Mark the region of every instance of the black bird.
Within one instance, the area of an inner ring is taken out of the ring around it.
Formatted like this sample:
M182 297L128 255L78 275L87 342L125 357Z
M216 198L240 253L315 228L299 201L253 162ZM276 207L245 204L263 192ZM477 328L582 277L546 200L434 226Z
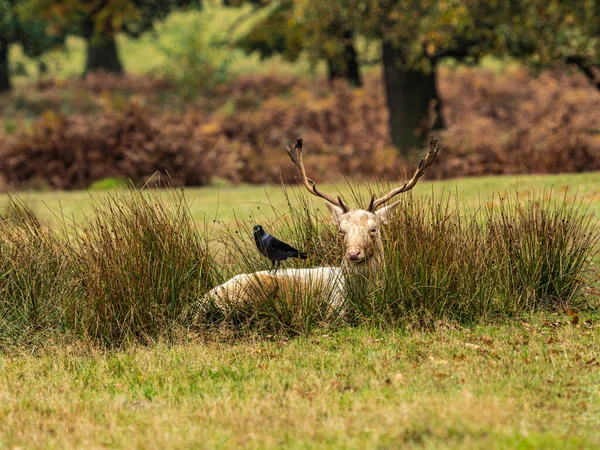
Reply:
M280 267L280 261L284 261L290 258L297 258L306 259L307 257L306 253L299 251L288 244L279 240L265 231L261 225L254 225L253 232L255 242L259 252L271 260L272 264L271 271L275 266L275 274Z

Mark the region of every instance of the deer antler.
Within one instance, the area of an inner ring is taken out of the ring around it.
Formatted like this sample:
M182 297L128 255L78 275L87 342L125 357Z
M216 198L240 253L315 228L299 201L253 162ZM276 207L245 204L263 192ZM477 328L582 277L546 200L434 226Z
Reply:
M373 212L395 196L411 189L417 184L418 180L429 166L433 163L440 149L437 146L437 140L433 135L429 135L430 140L429 145L429 149L425 157L421 160L415 173L411 179L407 181L405 181L403 185L390 191L382 197L375 200L374 195L372 198L367 211Z
M350 209L343 201L340 195L337 196L337 199L328 194L319 191L316 187L316 183L311 179L307 177L303 162L302 151L302 139L297 138L294 146L292 141L287 147L287 152L291 160L297 167L302 177L303 184L311 194L324 199L342 209L344 213L348 212Z

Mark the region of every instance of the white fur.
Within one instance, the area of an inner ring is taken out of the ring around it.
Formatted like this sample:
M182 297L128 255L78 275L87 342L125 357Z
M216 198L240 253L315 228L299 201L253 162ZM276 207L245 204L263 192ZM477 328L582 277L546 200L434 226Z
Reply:
M363 210L354 210L345 212L337 206L325 201L333 219L344 236L344 243L346 254L342 267L319 267L303 269L285 269L272 273L265 271L237 275L208 292L204 300L212 300L221 310L238 304L251 301L261 287L267 286L267 290L274 286L286 288L286 282L309 292L327 293L329 303L335 309L341 308L344 302L346 280L345 276L355 274L367 277L375 277L382 267L383 261L383 247L380 234L380 224L387 224L392 213L401 201L398 201L373 213ZM361 261L359 265L349 262L349 252L359 252Z
M253 273L236 275L224 283L214 288L205 295L205 300L212 299L219 308L224 309L237 303L252 300L248 298L251 294L252 288L256 287L266 279L276 280L282 283L289 281L297 283L308 291L325 290L328 294L328 301L333 308L337 308L343 305L345 280L342 269L338 267L317 267L303 269L299 268L283 269L274 274L268 271L261 271Z

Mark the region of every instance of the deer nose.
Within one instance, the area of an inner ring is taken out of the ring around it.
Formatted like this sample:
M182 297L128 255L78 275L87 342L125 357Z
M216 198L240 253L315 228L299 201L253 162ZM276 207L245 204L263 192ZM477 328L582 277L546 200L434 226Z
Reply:
M359 250L355 251L349 251L348 250L347 255L350 260L359 260L361 257L361 251Z

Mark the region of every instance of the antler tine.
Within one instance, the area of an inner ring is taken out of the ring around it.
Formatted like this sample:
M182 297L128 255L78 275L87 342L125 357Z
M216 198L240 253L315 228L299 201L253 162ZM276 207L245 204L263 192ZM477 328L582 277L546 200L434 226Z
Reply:
M425 157L421 159L418 167L413 176L410 180L404 182L403 185L389 192L382 197L370 203L368 211L373 212L395 196L411 189L417 184L418 180L429 166L433 163L440 149L437 145L438 140L433 135L429 135L430 140L429 145L429 149Z
M331 203L340 207L345 212L349 212L349 207L343 202L342 198L338 194L337 199L330 195L319 191L316 186L316 183L311 179L307 177L303 162L302 151L302 139L298 138L295 144L291 143L287 146L287 152L291 160L298 168L302 178L303 183L306 188L311 194L324 199Z
M367 211L369 211L373 212L374 210L375 194L372 194L369 205L367 209Z

